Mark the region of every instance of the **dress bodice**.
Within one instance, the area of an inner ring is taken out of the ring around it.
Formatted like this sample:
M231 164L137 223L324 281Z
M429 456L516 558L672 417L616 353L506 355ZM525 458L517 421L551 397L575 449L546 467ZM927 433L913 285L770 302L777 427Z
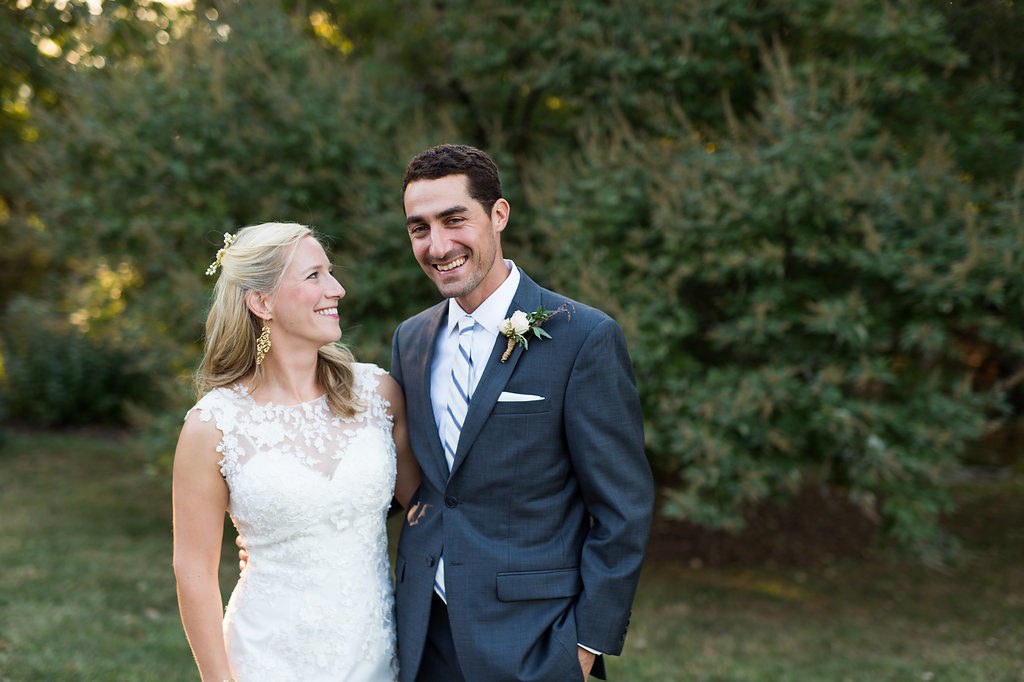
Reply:
M372 680L393 679L393 603L387 556L386 515L394 490L396 460L387 401L378 392L378 376L385 372L373 365L354 364L355 392L363 407L352 419L333 414L325 397L294 405L258 404L243 386L217 388L204 395L195 406L203 420L213 419L222 436L218 446L220 470L229 488L228 510L250 558L229 603L225 617L225 636L237 680L337 679Z

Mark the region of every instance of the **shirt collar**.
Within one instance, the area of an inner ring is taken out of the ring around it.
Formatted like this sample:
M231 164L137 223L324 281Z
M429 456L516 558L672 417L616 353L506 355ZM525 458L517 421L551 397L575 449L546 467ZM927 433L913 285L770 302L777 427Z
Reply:
M490 332L497 334L499 325L503 321L517 289L521 278L519 269L511 259L504 259L505 266L510 270L509 275L495 291L470 315L477 323ZM455 298L449 298L448 303L448 309L447 330L449 334L455 329L460 319L467 314L459 305Z

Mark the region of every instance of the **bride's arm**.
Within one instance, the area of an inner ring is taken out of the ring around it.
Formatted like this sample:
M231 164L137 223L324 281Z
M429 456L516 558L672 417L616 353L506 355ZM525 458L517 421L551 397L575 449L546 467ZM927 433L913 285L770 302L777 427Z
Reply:
M223 604L218 579L224 518L228 502L228 488L217 467L220 434L212 421L202 422L197 411L193 411L186 420L176 448L173 469L173 529L174 545L173 564L183 625L203 680L219 682L232 677L222 632Z
M407 427L404 395L398 383L389 375L381 375L378 379L379 383L378 388L381 394L390 404L388 412L394 422L392 432L397 454L397 475L394 496L404 508L408 508L409 502L420 483L420 470L412 450Z

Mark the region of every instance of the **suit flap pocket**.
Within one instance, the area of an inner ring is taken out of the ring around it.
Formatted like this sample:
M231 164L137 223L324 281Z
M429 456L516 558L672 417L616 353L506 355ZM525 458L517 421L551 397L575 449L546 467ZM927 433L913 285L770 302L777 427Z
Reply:
M578 595L583 588L578 568L567 568L550 570L498 573L497 578L497 594L499 601L509 601L571 597Z

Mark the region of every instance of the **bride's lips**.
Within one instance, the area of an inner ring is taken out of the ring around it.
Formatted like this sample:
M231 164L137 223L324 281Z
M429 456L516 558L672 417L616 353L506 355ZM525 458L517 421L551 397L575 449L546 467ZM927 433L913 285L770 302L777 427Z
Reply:
M434 269L442 273L447 273L460 267L466 263L469 257L465 256L461 256L450 261L443 263L437 263L433 264Z

